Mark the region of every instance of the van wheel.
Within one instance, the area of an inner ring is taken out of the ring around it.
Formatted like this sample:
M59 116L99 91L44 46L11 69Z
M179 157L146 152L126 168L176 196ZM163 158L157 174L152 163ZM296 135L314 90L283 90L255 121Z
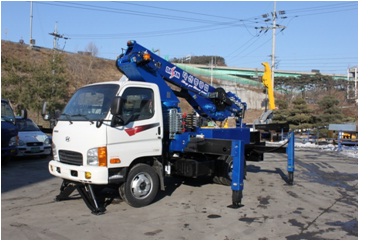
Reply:
M138 164L132 168L128 174L127 181L119 187L119 191L121 198L127 202L130 205L134 207L142 207L150 204L155 198L158 192L159 185L159 181L158 176L154 168L146 164Z

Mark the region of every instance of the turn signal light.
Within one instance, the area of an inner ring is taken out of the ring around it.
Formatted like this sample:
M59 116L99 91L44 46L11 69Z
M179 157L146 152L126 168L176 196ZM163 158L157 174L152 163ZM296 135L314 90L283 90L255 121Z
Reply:
M121 162L122 161L118 158L111 158L110 161L111 164L120 164Z
M107 148L105 147L99 147L98 150L98 156L99 166L106 167L107 165Z

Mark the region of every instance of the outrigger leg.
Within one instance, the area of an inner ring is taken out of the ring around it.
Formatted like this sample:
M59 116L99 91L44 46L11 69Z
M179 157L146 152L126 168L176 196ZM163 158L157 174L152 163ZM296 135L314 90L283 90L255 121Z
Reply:
M105 206L100 207L99 205L91 184L86 184L86 185L69 181L65 180L64 179L60 188L60 194L56 196L55 200L58 201L66 200L70 199L69 197L74 190L77 189L78 193L79 193L89 209L91 210L93 214L97 215L101 215L102 214L106 211Z
M69 197L71 194L76 188L75 184L64 179L60 187L60 194L56 196L55 200L58 201L66 200L70 199Z
M233 158L232 182L231 186L232 192L232 204L227 207L234 208L239 208L243 206L241 202L243 195L242 193L244 184L243 185L244 175L244 162L245 158L244 153L245 146L243 141L239 140L233 140L232 143L232 150L231 154Z
M295 143L294 132L291 132L290 135L287 148L288 161L287 165L288 177L288 184L292 185L294 182L294 172L295 168L294 163L294 159L295 155L294 148Z
M78 185L77 188L78 191L84 201L89 209L92 211L92 214L99 215L103 214L106 210L104 206L100 207L98 203L91 184L86 184L88 185Z

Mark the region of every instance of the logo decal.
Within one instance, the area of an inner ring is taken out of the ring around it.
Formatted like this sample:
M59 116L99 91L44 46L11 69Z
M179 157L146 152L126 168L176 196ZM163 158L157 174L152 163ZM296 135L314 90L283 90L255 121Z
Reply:
M176 78L180 79L178 78L180 78L180 74L177 70L176 72L176 68L175 66L171 68L167 66L166 67L165 72L169 74L170 75L170 79L175 77Z
M134 128L129 128L125 129L126 133L130 136L132 136L138 133L155 127L159 126L159 123L155 123L151 124L139 126L133 127Z

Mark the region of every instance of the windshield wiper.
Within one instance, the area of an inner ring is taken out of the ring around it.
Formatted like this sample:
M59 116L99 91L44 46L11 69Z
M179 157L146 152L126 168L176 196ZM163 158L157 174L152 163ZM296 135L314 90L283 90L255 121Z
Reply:
M68 114L63 113L59 116L66 116L67 120L71 123L69 124L73 124L72 119L71 121L71 116Z
M91 122L91 124L93 124L95 123L91 120L85 115L79 114L75 114L77 115L73 115L70 117L82 117Z

